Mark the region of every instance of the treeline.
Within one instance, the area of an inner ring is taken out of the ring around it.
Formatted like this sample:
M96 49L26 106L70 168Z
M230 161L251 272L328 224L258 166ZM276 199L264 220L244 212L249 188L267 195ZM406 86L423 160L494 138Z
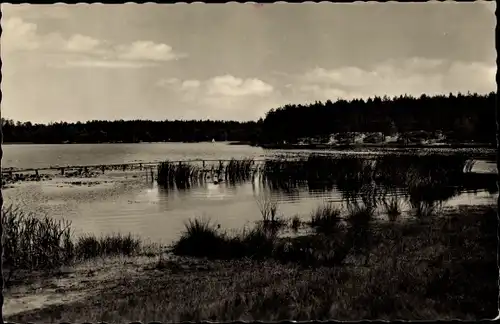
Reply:
M307 105L286 105L268 112L263 124L262 141L268 143L276 143L284 141L292 143L300 138L315 137L326 138L332 133L355 132L381 132L386 135L422 130L430 132L442 130L450 141L474 141L488 143L495 143L496 126L495 121L496 94L494 92L484 95L473 94L443 95L432 96L423 95L418 98L406 95L392 98L386 96L382 98L378 97L362 100L362 99L319 102Z
M363 99L317 102L307 105L290 105L270 110L262 120L245 122L227 121L153 121L149 120L115 121L102 121L96 120L83 123L52 123L48 125L16 122L2 119L4 138L4 142L54 143L157 142L169 141L176 142L225 141L238 141L256 143L293 143L302 138L328 138L330 134L349 132L380 132L386 135L390 135L422 130L430 132L443 131L449 141L473 141L487 143L495 143L496 128L495 119L496 94L493 92L485 95L468 94L428 96L423 95L418 98L406 95L392 98L387 97Z
M149 120L115 121L102 121L96 120L83 123L68 123L64 122L52 123L48 125L16 122L9 120L3 120L4 142L9 143L25 142L30 143L95 143L118 142L130 143L145 142L161 142L165 141L184 142L216 141L256 141L259 136L257 122L211 121L153 121Z

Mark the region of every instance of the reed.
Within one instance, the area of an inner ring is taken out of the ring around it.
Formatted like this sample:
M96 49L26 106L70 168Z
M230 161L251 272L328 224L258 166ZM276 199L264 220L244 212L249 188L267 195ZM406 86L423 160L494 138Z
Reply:
M93 235L86 234L79 238L75 246L76 257L83 260L103 256L108 256L119 255L130 256L140 252L141 246L141 239L135 238L130 233L126 235L118 234L106 235L101 237L97 237Z
M61 266L72 264L77 261L101 256L114 255L133 255L141 250L141 241L129 235L116 234L99 237L87 234L75 240L71 226L71 222L62 220L55 220L47 216L40 216L24 212L20 209L12 206L2 207L2 221L4 228L4 251L3 260L7 276L7 282L20 271L51 270L57 269Z
M310 226L314 227L317 232L326 233L332 233L338 230L341 223L341 217L342 210L331 203L329 203L319 206L312 212Z

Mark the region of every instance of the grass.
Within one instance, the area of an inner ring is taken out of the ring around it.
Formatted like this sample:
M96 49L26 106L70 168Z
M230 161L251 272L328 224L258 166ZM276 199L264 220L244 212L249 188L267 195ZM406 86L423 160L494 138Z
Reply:
M124 235L118 233L118 234L109 235L98 237L88 234L80 237L75 246L76 257L83 260L103 256L107 256L120 255L129 256L137 254L141 249L141 241L130 234Z
M188 163L184 163L180 162L176 164L170 161L161 162L158 166L157 177L157 181L158 185L168 188L186 189L190 187L193 183L203 180L202 174L200 167Z
M262 217L262 221L261 223L264 228L272 230L278 230L286 226L288 222L284 218L277 215L278 209L278 202L269 195L263 195L255 199Z
M2 209L2 220L4 228L4 250L3 259L7 284L19 274L27 271L54 270L64 265L70 265L76 262L101 256L118 255L124 255L129 256L139 252L141 248L141 241L131 235L124 235L118 234L99 237L88 234L75 239L71 229L71 223L66 221L57 221L47 216L41 217L31 214L27 214L18 208L7 206Z
M181 162L175 163L168 161L158 163L158 172L157 181L158 185L168 188L188 189L191 185L204 181L208 174L202 167L188 162ZM221 161L217 166L213 165L210 171L211 175L218 181L224 180L231 184L248 180L254 175L254 163L253 159L246 159L238 160L233 158L226 165Z
M382 199L382 203L384 207L385 212L387 215L389 220L392 222L396 221L398 218L402 213L402 204L400 199L396 196L392 196L389 198L385 197Z
M262 225L249 230L245 230L235 235L230 235L226 232L221 231L207 219L190 219L185 225L185 231L179 240L172 245L172 252L176 255L185 255L197 257L205 257L211 259L220 259L224 260L235 259L240 259L245 257L252 258L258 258L271 255L274 248L276 237L276 231L270 230L266 227Z
M478 176L470 172L474 161L464 154L445 155L441 154L399 155L393 154L376 157L324 155L318 154L310 154L310 155L291 160L277 159L267 160L261 170L263 181L275 188L292 188L298 185L306 185L312 189L319 189L330 190L334 187L347 194L356 195L366 186L373 184L384 187L395 187L407 192L408 194L417 192L427 198L442 199L448 199L458 193L448 189L453 187L484 188L486 182L490 183L488 187L495 191L495 175Z
M247 159L239 160L232 158L228 163L224 170L224 174L226 181L233 183L243 181L250 179L253 173L253 168L254 163L253 159Z
M496 263L497 233L497 214L494 208L467 208L448 212L425 223L381 223L370 226L370 232L374 238L369 249L371 255L367 267L360 267L360 262L350 254L342 265L318 264L312 268L293 262L283 262L269 258L254 260L247 258L227 260L211 260L180 257L163 262L161 267L143 271L140 275L121 276L114 284L82 300L66 305L56 305L8 317L5 320L20 322L75 322L84 320L92 322L211 321L255 320L272 321L295 320L359 320L364 319L399 320L459 319L472 320L494 318L498 312L498 271ZM301 244L304 250L319 250L306 253L312 257L321 249L324 253L331 248L326 242L329 237L322 234L316 234L295 239L295 247ZM197 231L207 231L205 223L196 225Z
M330 203L326 203L328 204L321 205L316 208L311 215L311 226L315 228L317 232L327 233L331 233L336 231L340 224L341 218L340 218L342 210L338 208L334 205Z
M299 216L297 215L295 215L291 218L290 223L290 227L296 232L298 231L302 224L302 222Z

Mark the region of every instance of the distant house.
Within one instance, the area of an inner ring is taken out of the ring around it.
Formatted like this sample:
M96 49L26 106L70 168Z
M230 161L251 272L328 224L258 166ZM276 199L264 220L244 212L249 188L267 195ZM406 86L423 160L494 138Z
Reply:
M385 136L381 133L371 133L367 135L363 140L364 143L380 143L385 141Z
M340 144L362 143L365 136L367 136L363 133L353 132L347 132L343 133L339 133L335 135L335 141Z

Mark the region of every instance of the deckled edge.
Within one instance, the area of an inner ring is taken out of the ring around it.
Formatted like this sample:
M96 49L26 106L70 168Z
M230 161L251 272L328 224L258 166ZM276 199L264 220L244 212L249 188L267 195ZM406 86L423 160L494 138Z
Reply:
M227 1L211 1L207 2L201 1L191 1L163 1L123 2L125 4L165 4L216 3L266 4L283 3L346 3L379 2L379 3L390 2L414 3L429 2L428 0L400 1L369 1L361 0L355 1L349 0L327 1ZM499 279L497 283L500 289L500 267L499 263L500 243L500 235L499 231L500 227L500 113L498 105L498 93L500 81L500 75L498 72L498 66L500 66L500 59L497 53L497 71L496 76L497 88L496 115L497 137L497 185L499 192L497 199L497 230L497 266L499 269ZM3 266L3 223L0 221L0 279L1 283L0 306L0 324L18 324L14 322L3 322L4 287ZM2 179L1 164L2 166L3 152L2 148L3 142L3 137L1 121L1 111L2 91L1 87L2 75L1 69L2 65L2 61L0 56L0 184ZM99 1L93 2L78 2L45 2L47 4L116 4L116 2ZM336 320L322 321L315 320L307 321L300 321L286 320L278 323L314 323L337 322L348 322L346 321L334 321ZM495 48L498 54L498 41L500 30L497 22L495 29ZM500 319L500 290L499 288L498 309L499 313L496 318L491 320L483 319L478 321L491 321ZM0 185L0 210L2 209L3 203L2 189ZM26 5L30 2L15 2L2 2L5 4L21 4ZM178 322L181 323L219 323L221 322L202 321L200 322ZM495 15L498 22L499 9L498 11L498 3L495 10ZM227 323L249 323L246 321L233 321ZM478 2L475 0L460 0L460 2ZM162 324L162 322L156 322L147 322L147 324ZM269 323L264 321L250 321L253 323ZM129 322L129 324L144 324L141 322ZM370 320L356 321L359 322L373 322ZM71 324L68 322L60 322L60 324ZM0 22L2 19L2 14L0 9ZM0 25L0 38L2 33L2 29ZM373 320L380 322L387 322L389 321ZM109 324L106 322L96 322L103 324ZM451 322L461 322L456 319ZM82 322L85 324L92 322ZM44 2L38 2L40 5ZM398 323L403 321L394 321Z

